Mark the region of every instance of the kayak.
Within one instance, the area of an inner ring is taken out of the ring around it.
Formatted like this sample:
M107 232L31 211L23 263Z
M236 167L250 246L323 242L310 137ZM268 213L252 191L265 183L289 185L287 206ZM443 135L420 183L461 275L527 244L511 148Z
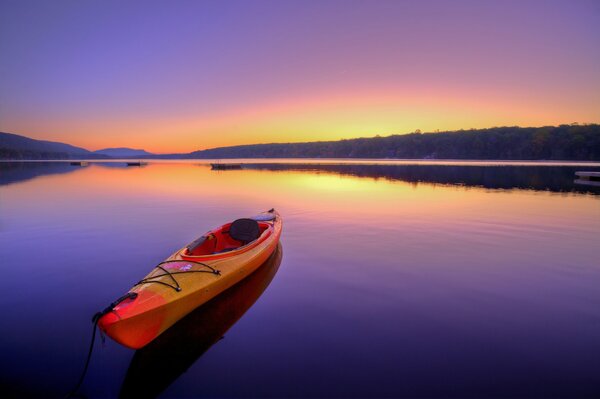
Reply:
M119 393L118 398L156 398L186 371L214 344L222 339L226 333L250 308L267 288L277 272L283 256L283 250L280 242L271 256L249 276L201 306L195 309L150 343L133 355Z
M124 295L94 317L101 331L120 344L133 349L138 349L144 347L175 323L193 310L245 278L253 272L270 257L277 247L282 229L282 219L278 212L272 209L254 217L235 220L210 231L179 250L158 265Z

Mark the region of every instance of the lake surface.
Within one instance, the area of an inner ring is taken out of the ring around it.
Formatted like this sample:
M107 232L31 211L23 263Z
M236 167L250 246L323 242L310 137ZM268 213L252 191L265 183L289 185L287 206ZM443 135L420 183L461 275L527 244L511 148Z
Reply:
M125 167L123 162L93 163L83 168L60 162L0 163L0 259L2 266L0 306L0 386L5 396L64 396L76 382L86 356L91 330L91 316L125 292L160 261L204 232L225 222L275 207L285 218L281 249L254 276L195 312L148 347L134 353L110 340L97 342L90 368L80 392L89 397L134 396L138 394L176 397L600 397L600 187L573 184L575 170L600 170L600 165L407 162L398 163L377 162L286 164L274 162L248 163L243 170L214 171L204 162L153 162L143 167Z

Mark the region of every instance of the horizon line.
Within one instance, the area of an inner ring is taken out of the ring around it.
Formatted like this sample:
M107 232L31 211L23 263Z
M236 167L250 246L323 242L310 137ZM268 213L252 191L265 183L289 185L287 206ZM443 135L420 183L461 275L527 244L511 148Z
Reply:
M400 133L380 133L370 136L360 136L348 138L342 138L334 140L289 141L281 142L245 143L195 149L188 152L155 152L149 151L142 147L132 146L112 146L100 148L96 150L90 150L84 146L68 142L40 139L24 134L11 132L0 130L0 132L17 135L39 141L66 144L84 149L90 152L95 152L110 149L124 148L132 150L144 151L154 155L168 155L189 154L195 152L226 148L246 146L261 145L290 144L319 143L347 141L362 139L370 139L380 137L382 138L394 136L400 136L414 134L431 134L460 132L478 130L487 130L503 128L535 129L546 128L554 128L562 126L587 126L600 125L600 122L574 122L567 124L529 126L509 125L493 126L482 128L466 128L442 130L438 129L431 131L422 131L419 129L410 132Z

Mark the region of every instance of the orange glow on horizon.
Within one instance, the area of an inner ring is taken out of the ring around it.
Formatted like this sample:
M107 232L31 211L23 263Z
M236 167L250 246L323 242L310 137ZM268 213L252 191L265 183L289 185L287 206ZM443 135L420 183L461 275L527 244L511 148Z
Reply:
M35 8L24 2L0 2L0 16L4 16L0 45L4 65L0 77L0 130L38 139L63 142L91 150L113 147L129 147L159 153L187 153L203 149L244 144L300 142L405 134L419 129L428 132L504 126L534 127L578 123L600 123L600 87L599 16L596 3L587 1L525 2L440 2L402 1L360 2L237 2L235 8L223 2L151 3L142 8L132 4L87 4L59 7L47 1Z
M216 147L248 144L337 140L380 135L403 134L419 129L424 132L507 126L540 126L578 123L592 123L600 121L600 113L594 104L600 103L600 95L591 95L598 98L580 98L580 104L567 108L555 98L543 98L529 93L495 92L495 96L488 96L483 89L462 90L458 88L420 90L416 87L393 90L364 90L360 93L349 89L335 94L323 92L299 98L295 97L257 104L243 109L228 109L206 116L185 114L177 115L133 115L126 119L95 119L76 115L70 119L28 120L16 126L3 127L5 131L21 134L38 139L64 142L91 150L113 147L141 148L154 153L184 153Z

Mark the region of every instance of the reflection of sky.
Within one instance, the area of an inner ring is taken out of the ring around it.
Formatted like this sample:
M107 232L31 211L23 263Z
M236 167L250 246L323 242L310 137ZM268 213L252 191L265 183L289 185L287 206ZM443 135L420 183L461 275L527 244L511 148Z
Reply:
M598 122L600 52L598 48L600 12L596 1L515 1L487 2L405 1L351 2L335 0L308 4L302 1L220 2L110 2L3 2L0 6L0 53L3 59L0 88L4 100L0 110L1 130L69 142L95 149L108 146L129 146L162 152L187 151L221 145L261 142L330 139L421 130L454 129L503 125L542 125L578 122Z
M283 262L270 287L236 325L165 392L168 397L196 393L208 396L352 396L442 396L448 392L479 397L490 390L506 397L580 392L590 394L598 385L598 311L600 304L597 238L600 233L598 196L523 190L490 190L474 187L420 184L306 172L277 172L250 170L216 172L206 166L174 163L135 168L106 168L94 165L70 173L45 176L1 187L0 257L7 266L0 282L3 328L0 334L0 370L12 386L29 391L34 376L38 390L62 393L77 377L89 337L89 316L122 294L152 266L199 235L225 221L274 207L284 215ZM96 352L84 390L92 396L116 396L132 353L111 342Z

